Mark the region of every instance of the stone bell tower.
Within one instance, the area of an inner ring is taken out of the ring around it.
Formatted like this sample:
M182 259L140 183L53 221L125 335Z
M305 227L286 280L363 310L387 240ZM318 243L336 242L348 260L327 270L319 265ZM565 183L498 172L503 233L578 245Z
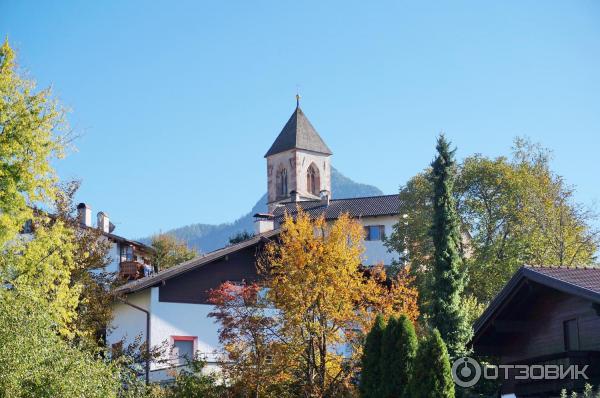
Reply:
M299 106L300 96L296 95L297 103L296 108L268 151L265 155L267 162L268 197L267 202L270 213L278 203L297 201L319 200L321 195L331 196L331 173L330 158L332 153Z

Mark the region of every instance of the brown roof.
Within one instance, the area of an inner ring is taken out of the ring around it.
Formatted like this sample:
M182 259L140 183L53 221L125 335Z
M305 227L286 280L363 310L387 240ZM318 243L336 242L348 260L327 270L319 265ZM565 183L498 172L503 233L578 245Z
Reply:
M330 200L329 206L324 204L319 200L311 201L304 201L285 203L275 208L273 212L276 220L280 221L286 212L291 215L295 215L298 206L312 217L316 217L324 215L326 219L337 219L343 213L347 213L352 217L369 217L391 215L397 215L399 212L399 199L398 195L383 195L376 196Z
M224 257L230 254L244 249L269 239L279 234L279 229L260 234L242 242L225 247L200 256L167 269L150 276L133 281L121 286L114 290L114 294L124 294L133 293L151 287L155 286L162 282L179 275L202 266L216 260Z
M517 271L504 287L492 301L474 325L474 339L477 339L479 334L484 328L484 327L507 302L509 302L514 292L520 288L527 279L553 289L569 294L584 298L593 302L600 303L600 267L564 267L532 266L523 266Z
M265 157L292 149L302 149L329 155L333 154L312 125L299 106L295 110L286 124L270 148L265 155Z
M577 268L569 267L550 267L528 266L526 268L531 271L548 277L566 284L600 294L600 268L594 267L581 267Z

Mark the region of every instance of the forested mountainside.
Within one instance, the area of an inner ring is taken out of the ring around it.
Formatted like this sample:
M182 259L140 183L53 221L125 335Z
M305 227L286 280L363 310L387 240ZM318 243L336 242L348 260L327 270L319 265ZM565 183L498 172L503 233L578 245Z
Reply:
M189 247L193 247L204 253L214 250L227 244L231 236L243 231L253 232L253 214L260 212L266 212L267 207L266 202L267 198L265 193L256 203L249 212L231 223L211 224L196 223L166 231L167 234L173 235L187 243ZM334 168L332 168L332 188L333 198L344 198L382 195L382 191L376 187L370 185L355 182L342 174ZM149 243L150 237L141 240Z

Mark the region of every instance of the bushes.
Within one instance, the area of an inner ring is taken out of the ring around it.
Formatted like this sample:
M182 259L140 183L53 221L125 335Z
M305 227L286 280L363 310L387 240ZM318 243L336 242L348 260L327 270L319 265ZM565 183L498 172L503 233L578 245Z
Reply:
M453 398L455 394L448 353L445 344L437 330L434 330L428 338L421 342L415 359L413 373L409 388L411 397L416 398Z
M56 397L117 397L120 386L117 368L74 346L60 337L54 329L53 321L44 308L33 301L31 296L14 291L0 291L0 397L49 398Z
M416 335L413 323L403 315L398 318L390 318L386 326L383 317L378 316L375 323L366 338L362 361L363 366L362 370L360 388L361 397L366 398L453 398L455 394L450 365L447 349L438 331L434 330L428 337L419 344Z

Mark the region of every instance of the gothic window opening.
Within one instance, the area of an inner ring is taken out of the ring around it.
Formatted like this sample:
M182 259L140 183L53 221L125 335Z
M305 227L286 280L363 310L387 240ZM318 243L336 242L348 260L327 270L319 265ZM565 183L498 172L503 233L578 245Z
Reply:
M307 173L307 188L308 192L316 196L319 196L320 190L320 183L319 172L317 168L314 163L309 166Z
M284 168L282 168L278 171L277 175L276 184L276 188L277 196L278 198L285 197L288 195L288 185L287 170Z

